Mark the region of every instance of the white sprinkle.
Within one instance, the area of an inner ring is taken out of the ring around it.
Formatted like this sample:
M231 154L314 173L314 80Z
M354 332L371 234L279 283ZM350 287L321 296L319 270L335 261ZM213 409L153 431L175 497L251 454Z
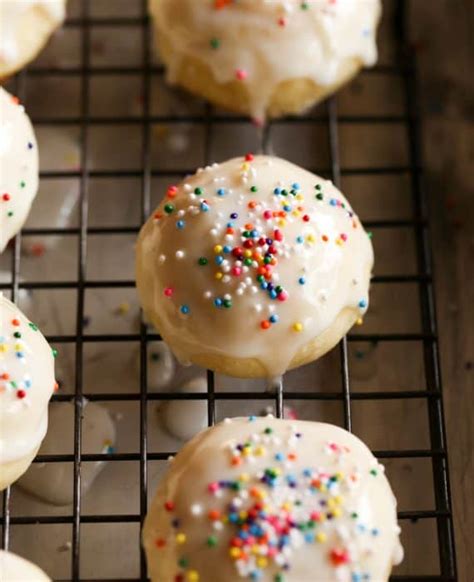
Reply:
M211 236L216 237L218 234L217 230L214 228L210 230L210 232Z
M225 283L226 283L230 282L231 278L229 275L224 275L222 278L222 282Z
M233 297L229 294L227 292L224 296L224 299L227 300L231 300L232 298Z
M262 305L260 304L255 304L254 306L254 310L258 313L260 313L262 310Z
M159 260L159 264L163 264L166 260L166 256L163 254L162 253L159 257L158 262Z
M203 510L202 505L198 504L193 504L191 507L191 514L195 516L200 516L203 512Z
M186 183L183 186L184 191L186 192L190 192L192 190L192 186L190 184Z
M243 288L239 288L236 291L236 293L238 296L242 296L244 292L244 289Z
M183 259L185 255L184 251L180 250L176 251L176 258L179 260Z
M204 295L203 293L205 299L209 299L212 298L212 292L210 291L206 291L205 293L204 291Z

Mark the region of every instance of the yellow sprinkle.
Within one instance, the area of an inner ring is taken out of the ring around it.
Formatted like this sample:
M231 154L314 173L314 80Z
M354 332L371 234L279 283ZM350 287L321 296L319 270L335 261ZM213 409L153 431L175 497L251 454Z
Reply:
M250 258L252 255L252 251L248 249L244 250L244 253L243 253L246 258Z
M194 570L190 570L187 574L187 578L189 581L190 582L198 582L200 577L198 572Z
M258 567L262 568L262 569L266 568L268 564L268 560L264 557L261 557L257 559L257 563Z
M337 518L337 517L341 517L342 513L341 509L337 507L332 510L333 516Z
M22 349L22 345L17 343L17 344L14 345L14 349L17 351L21 351Z
M243 510L239 512L239 517L244 520L248 517L248 512L244 510Z
M302 214L301 213L299 210L294 210L292 213L293 216L298 217Z
M302 194L298 194L296 197L297 200L303 200L304 198L304 196Z
M221 245L215 245L214 250L215 254L220 254L222 252L223 248Z
M363 324L363 320L364 319L361 318L357 319L356 324L360 326L361 325Z
M251 453L251 449L248 447L244 447L242 450L242 455L245 456L249 456Z
M327 501L328 506L330 509L334 509L336 505L335 499L331 498Z
M343 242L341 239L338 239L335 241L337 245L342 246Z
M260 446L256 448L254 454L256 456L262 456L264 455L266 451L264 447Z
M216 272L215 275L215 279L220 280L222 279L223 275L223 273L221 272Z
M178 533L176 536L176 542L179 544L184 544L186 541L186 535L183 533Z
M7 347L6 344L0 344L0 351L1 353L5 353L7 351Z
M338 505L342 504L343 500L343 498L339 495L338 495L333 498L336 505Z
M123 315L124 315L129 312L130 308L130 304L126 302L120 303L116 310L118 314Z
M299 322L297 322L293 324L293 330L297 332L301 332L303 329L303 324Z
M236 547L232 547L229 551L230 556L235 559L237 559L239 558L241 554L241 550L240 549Z
M321 484L319 488L320 491L322 492L326 492L327 490L327 486L325 484Z
M251 549L252 554L258 555L259 553L259 546L257 545L253 545Z
M335 476L336 476L338 480L343 480L345 475L344 474L343 472L339 471L337 472L336 472Z
M312 234L308 234L307 239L308 242L315 242L315 236Z
M240 475L239 480L243 482L247 482L251 479L250 478L249 474L245 473L244 473Z
M249 164L246 162L244 162L241 167L241 169L245 172L249 170Z
M324 543L327 539L327 535L323 532L318 532L316 535L316 540L321 543Z
M292 508L292 504L288 502L287 502L282 505L282 509L287 510L285 511L290 511Z

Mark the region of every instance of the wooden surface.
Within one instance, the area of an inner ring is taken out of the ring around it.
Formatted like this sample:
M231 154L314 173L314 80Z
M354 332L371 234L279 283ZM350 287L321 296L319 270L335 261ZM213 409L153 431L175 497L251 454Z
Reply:
M431 2L413 1L413 36L418 48L424 116L424 152L428 193L430 197L437 293L437 302L444 386L444 400L450 456L451 483L454 505L459 581L474 581L474 311L473 307L474 291L474 195L472 183L473 133L473 56L471 31L474 25L474 5L471 0L435 0Z

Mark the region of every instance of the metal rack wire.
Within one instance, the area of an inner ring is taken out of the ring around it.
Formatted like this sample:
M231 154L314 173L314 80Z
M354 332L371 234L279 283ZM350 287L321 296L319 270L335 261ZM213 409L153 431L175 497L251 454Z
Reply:
M205 156L209 161L213 136L222 123L239 124L248 121L241 117L216 115L208 105L204 116L167 116L151 115L151 78L164 73L161 67L152 65L150 32L146 0L139 0L143 14L138 18L91 19L90 0L82 0L80 17L68 20L66 26L79 29L81 39L81 67L44 67L21 73L17 78L17 92L21 97L25 76L80 76L80 116L72 118L50 117L35 121L52 125L75 123L80 126L81 160L80 171L43 171L42 178L76 177L80 180L79 227L25 229L22 235L59 235L79 237L77 281L56 281L20 282L21 234L15 238L11 267L12 281L0 287L11 291L13 300L17 299L20 289L72 289L77 291L76 329L74 335L58 335L47 338L54 344L68 343L75 345L75 395L58 394L53 398L58 401L73 401L75 406L74 451L71 455L41 455L35 460L48 463L74 462L74 501L72 515L23 517L10 515L10 489L3 494L2 529L2 546L8 548L12 524L72 524L72 557L71 580L80 580L81 525L91 523L143 523L147 508L147 462L165 459L173 452L156 453L147 451L147 403L156 400L206 398L209 424L215 422L217 401L221 398L238 400L251 398L257 401L273 401L277 415L282 417L285 398L341 402L345 427L352 430L351 406L353 401L393 399L425 399L429 413L430 445L428 449L375 451L378 458L428 458L432 461L436 509L399 512L400 520L436 519L437 528L440 574L432 577L394 576L393 580L456 580L456 568L440 378L437 335L425 194L423 190L417 106L415 57L409 49L406 23L407 1L398 2L397 24L400 43L399 62L396 66L378 66L377 72L402 77L404 86L406 107L402 116L339 116L335 99L328 101L326 115L310 122L324 124L328 129L331 167L314 169L331 177L337 186L344 174L371 175L405 174L410 176L414 214L410 219L373 221L366 226L377 229L398 227L412 229L416 240L417 274L375 276L373 283L412 283L418 286L422 317L421 333L360 334L347 336L340 343L341 392L287 392L283 381L276 385L272 394L257 392L227 392L223 395L215 391L215 378L212 372L207 372L208 394L147 393L147 343L161 338L142 324L138 334L89 334L84 331L85 290L95 288L129 288L135 286L132 280L91 280L87 278L88 235L136 234L140 227L90 227L88 223L89 180L98 177L135 177L141 180L140 216L143 223L151 211L151 178L187 173L183 171L151 169L151 128L154 123L175 123L192 122L205 127ZM352 390L348 358L348 345L350 341L421 342L423 346L426 385L417 391L357 392ZM98 461L138 461L140 465L140 498L139 513L130 515L86 515L82 513L81 484L81 462ZM403 123L409 138L410 159L407 166L373 167L348 170L341 166L338 128L340 123ZM82 454L82 423L83 395L93 401L138 401L140 420L139 452L134 453ZM137 342L140 346L140 390L135 394L83 394L84 347L87 342ZM123 123L140 125L142 136L141 170L91 170L89 166L89 130L94 125ZM141 75L144 114L125 118L93 116L90 111L90 84L92 75ZM91 26L139 26L142 30L142 64L141 68L91 67ZM270 125L262 136L262 150L266 150L271 130ZM146 580L146 563L141 553L140 580ZM309 120L304 117L285 119L282 123L298 124Z

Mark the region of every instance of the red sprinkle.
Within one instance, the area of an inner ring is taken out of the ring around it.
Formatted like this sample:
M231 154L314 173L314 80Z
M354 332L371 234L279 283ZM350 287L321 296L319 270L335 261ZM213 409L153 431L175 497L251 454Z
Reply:
M166 501L164 505L164 509L165 507L166 511L168 511L170 512L174 510L175 506L174 502L170 501Z
M332 562L335 566L339 566L345 564L349 562L349 555L347 551L348 550L334 549L330 552L330 557Z
M6 193L5 192L2 196L2 199L5 201L9 201L11 197L10 198L10 194Z
M245 156L245 160L250 162L254 160L254 155L251 153L247 153Z
M17 391L17 397L20 399L22 399L26 397L26 391L22 389L21 389Z
M164 295L168 297L171 297L173 294L173 288L169 287L168 287L164 289Z

